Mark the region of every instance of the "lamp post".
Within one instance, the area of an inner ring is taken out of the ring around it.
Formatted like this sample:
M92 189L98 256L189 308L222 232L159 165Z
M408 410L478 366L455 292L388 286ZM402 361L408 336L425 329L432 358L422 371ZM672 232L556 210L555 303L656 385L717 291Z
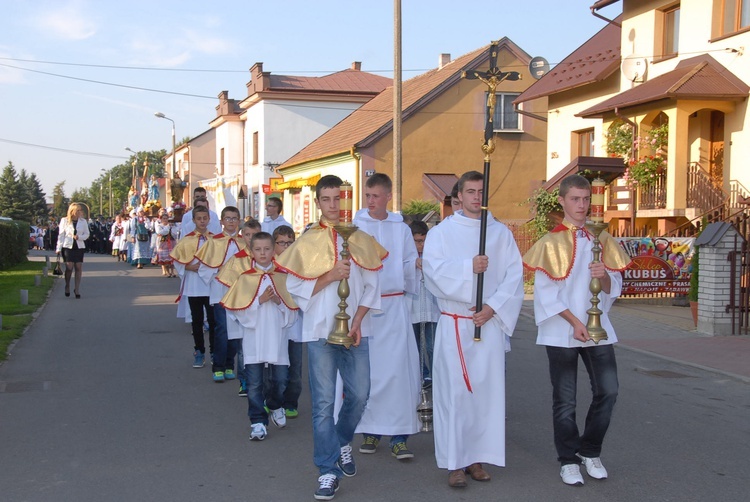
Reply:
M172 132L171 130L172 138L172 165L171 169L167 173L167 183L165 183L166 195L166 202L170 201L171 195L171 183L169 182L173 177L176 170L176 145L175 124L174 120L168 117L160 112L155 112L155 117L169 120L172 124Z
M135 158L135 159L132 164L132 173L131 184L134 190L137 189L136 184L136 167L135 167L137 163L137 152L134 151L128 147L125 147L125 150L130 152L134 154Z
M108 172L109 178L109 202L108 217L112 217L113 216L112 211L112 176L111 171ZM103 167L100 171L106 174L107 174L107 170ZM101 193L100 195L100 200L101 198ZM101 192L101 187L100 190Z

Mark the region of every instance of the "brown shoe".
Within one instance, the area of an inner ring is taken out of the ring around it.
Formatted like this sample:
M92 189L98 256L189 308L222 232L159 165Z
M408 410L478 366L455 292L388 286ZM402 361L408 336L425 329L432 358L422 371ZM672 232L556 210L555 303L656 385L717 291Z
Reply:
M460 470L454 470L449 472L449 478L448 482L450 487L459 488L466 487L467 483L465 474L463 470L459 469Z
M473 480L478 481L490 481L491 477L483 468L481 463L475 463L468 466L465 470L465 472L470 475Z

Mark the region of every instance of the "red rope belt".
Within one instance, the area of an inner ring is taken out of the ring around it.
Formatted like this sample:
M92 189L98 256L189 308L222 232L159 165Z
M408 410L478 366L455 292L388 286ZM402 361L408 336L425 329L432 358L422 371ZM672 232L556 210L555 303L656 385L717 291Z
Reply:
M471 320L474 318L470 316L464 316L456 314L444 312L440 313L444 315L454 318L454 322L456 337L457 348L463 376L467 389L470 393L474 393L473 392L468 374L460 340L458 320L461 319L467 319Z
M397 292L393 293L381 294L381 296L382 298L400 296L404 296L404 292Z

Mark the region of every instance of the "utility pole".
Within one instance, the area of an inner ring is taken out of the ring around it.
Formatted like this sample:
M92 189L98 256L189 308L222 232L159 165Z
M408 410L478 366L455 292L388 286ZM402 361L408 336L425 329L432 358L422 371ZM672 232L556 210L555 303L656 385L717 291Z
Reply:
M394 0L394 45L393 108L393 189L392 208L394 212L400 213L402 206L402 134L401 130L402 120L402 65L401 34L402 30L401 19L401 0Z

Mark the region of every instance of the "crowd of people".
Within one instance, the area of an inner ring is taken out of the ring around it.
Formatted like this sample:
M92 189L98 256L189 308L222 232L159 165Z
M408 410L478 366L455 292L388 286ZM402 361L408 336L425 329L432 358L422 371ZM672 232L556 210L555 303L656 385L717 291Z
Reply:
M436 464L448 472L448 484L455 488L467 487L467 478L485 482L492 478L482 464L505 465L505 421L477 422L469 417L505 417L505 358L523 301L523 266L535 272L534 309L538 331L537 344L546 347L553 394L553 430L562 481L568 485L584 485L581 465L594 480L608 478L600 455L619 389L613 344L618 340L607 313L622 289L621 273L630 261L606 232L602 233L602 261L591 264L593 240L585 225L590 205L591 186L582 175L562 179L558 199L565 215L564 222L538 241L522 259L510 230L488 213L486 229L486 254L478 255L472 243L479 241L484 178L473 170L461 176L452 194L454 213L431 229L419 220L407 225L401 215L386 210L393 194L390 177L377 173L367 178L364 191L366 206L352 218L357 230L344 239L340 233L342 180L330 174L319 179L315 198L321 217L298 237L283 216L281 199L268 199L266 220L241 219L239 208L226 206L219 216L209 208L205 188L194 189L192 209L177 223L165 209L151 219L139 208L128 215L88 220L86 205L73 202L55 230L54 248L64 262L65 296L80 299L84 253L107 253L139 269L148 264L160 266L164 278L181 278L177 315L192 326L192 368L204 368L208 347L213 382L239 381L239 396L247 398L251 441L266 440L270 424L282 429L299 414L304 346L307 352L313 431L313 460L319 471L315 500L333 500L341 479L357 475L353 444L360 433L359 454L376 454L383 436L388 436L388 450L398 462L414 458L407 439L421 430L417 407L426 390L432 395ZM609 337L593 342L586 329L591 278L601 281L601 323ZM588 373L593 396L582 433L576 423L576 383L580 356ZM332 342L328 335L343 328L339 284L346 278L348 286L342 337ZM477 277L483 280L482 302L477 302ZM346 239L348 256L342 256Z
M270 198L265 221L241 220L238 208L228 206L218 215L209 209L205 194L195 190L192 211L186 212L174 246L157 248L157 263L170 262L181 279L178 315L192 325L192 367L201 369L206 363L206 331L213 382L239 381L239 396L247 397L250 441L266 440L270 423L279 429L298 416L303 348L307 351L313 432L313 460L319 471L315 500L333 500L342 478L357 475L353 444L360 433L359 454L376 454L383 436L388 436L388 451L400 462L414 457L407 439L421 430L416 408L425 389L432 392L435 456L438 467L448 471L448 484L455 488L467 487L467 478L487 483L491 477L482 464L505 465L505 429L503 420L477 422L469 417L505 417L505 358L523 301L523 266L536 271L535 314L539 332L537 343L546 347L553 393L553 428L562 481L568 485L582 485L581 465L591 478L603 479L609 476L599 457L618 391L614 351L615 333L606 313L622 287L620 272L629 262L604 235L603 263L591 264L592 239L584 227L589 208L591 187L580 175L563 179L559 197L566 219L522 258L511 232L490 214L486 222L487 253L478 256L474 243L479 240L484 180L479 172L467 172L454 188L454 213L432 229L419 220L407 225L400 215L387 210L393 185L387 175L377 173L367 179L364 191L367 206L356 213L352 222L359 229L346 238L349 256L341 257L344 241L336 227L341 223L341 179L328 175L318 180L315 198L321 217L298 237L281 215L281 200ZM610 338L595 344L585 329L589 281L594 277L602 282L602 321ZM575 383L579 356L583 361L592 384L593 398L582 434L577 427ZM331 343L328 336L340 327L339 284L347 278L349 293L345 309L346 342ZM476 305L477 275L483 276L484 290L480 309ZM153 233L175 236L165 217ZM481 345L475 341L476 332L481 331Z

